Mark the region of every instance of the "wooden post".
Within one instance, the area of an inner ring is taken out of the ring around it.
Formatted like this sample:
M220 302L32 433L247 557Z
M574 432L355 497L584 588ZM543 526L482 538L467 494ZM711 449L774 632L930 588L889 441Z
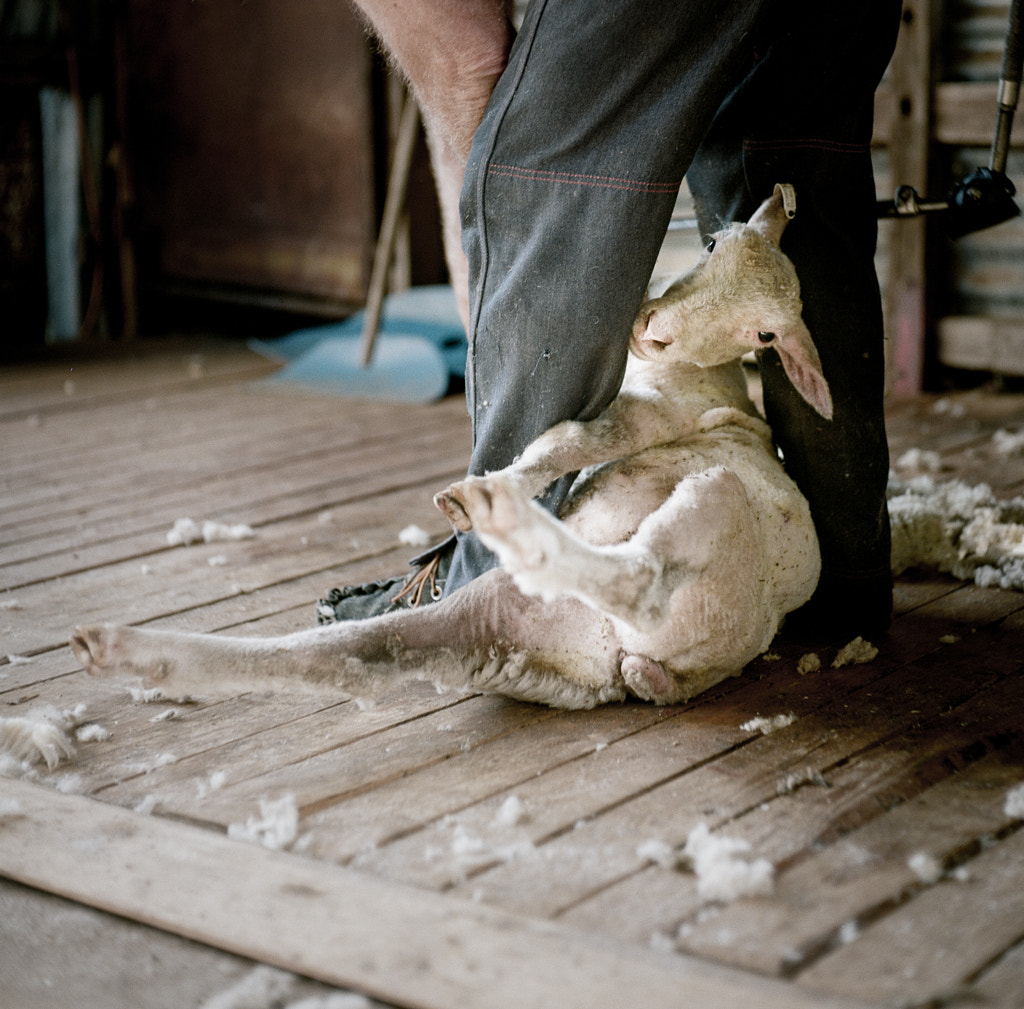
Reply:
M889 153L893 185L912 185L922 197L927 196L931 108L932 16L930 0L905 0L900 36L890 69L890 83L894 106L889 144ZM888 291L886 309L886 334L891 346L891 391L898 396L910 396L920 391L922 383L926 329L926 219L919 217L893 223L888 268Z

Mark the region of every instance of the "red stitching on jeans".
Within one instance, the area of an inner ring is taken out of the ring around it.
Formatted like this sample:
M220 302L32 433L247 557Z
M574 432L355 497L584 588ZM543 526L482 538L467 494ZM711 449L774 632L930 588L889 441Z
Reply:
M785 141L761 141L747 140L743 142L744 149L755 150L817 149L837 153L863 153L870 150L870 144L856 144L822 140L810 138L804 138Z
M557 172L507 165L495 164L488 167L488 174L534 181L544 181L650 193L674 193L679 187L674 183L650 183L637 180L579 173Z

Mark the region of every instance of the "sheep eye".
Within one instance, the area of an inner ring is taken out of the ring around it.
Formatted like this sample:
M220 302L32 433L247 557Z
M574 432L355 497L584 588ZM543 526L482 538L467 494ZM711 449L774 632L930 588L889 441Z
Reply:
M760 342L764 344L771 343L777 335L771 332L759 331L757 335Z
M716 245L716 241L713 237L707 245L705 251L710 254L714 251Z

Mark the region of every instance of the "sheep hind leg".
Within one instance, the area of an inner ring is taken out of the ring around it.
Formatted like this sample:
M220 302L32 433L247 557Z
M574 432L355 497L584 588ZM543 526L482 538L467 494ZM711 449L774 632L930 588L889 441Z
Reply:
M514 483L496 475L467 485L467 505L474 526L484 543L498 555L504 568L511 573L522 592L553 602L568 595L584 601L597 611L607 613L642 631L658 625L674 583L685 574L681 569L666 577L662 563L637 539L611 546L596 546L581 539L522 492Z
M430 680L440 687L490 692L567 708L589 707L624 697L625 688L619 672L619 647L609 621L572 599L551 607L518 591L506 573L494 570L437 604L359 621L342 622L273 638L244 638L103 625L77 628L69 643L86 670L93 676L139 679L173 697L235 696L250 691L341 693L367 698L407 680Z
M567 594L584 601L595 609L615 617L642 633L655 633L671 616L674 595L681 590L689 591L705 568L730 557L729 544L751 546L743 530L749 523L749 501L741 481L732 472L719 467L683 478L663 505L646 517L631 540L609 546L595 545L585 541L498 474L470 484L467 501L474 527L486 545L497 553L503 565L523 591L551 601Z

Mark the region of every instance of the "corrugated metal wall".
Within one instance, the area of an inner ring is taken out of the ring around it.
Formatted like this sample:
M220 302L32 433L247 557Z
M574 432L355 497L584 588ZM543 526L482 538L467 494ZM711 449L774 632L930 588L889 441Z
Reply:
M942 261L947 273L937 278L941 295L934 302L938 325L937 357L942 364L1017 375L1024 372L1024 218L1019 218L967 236L954 243ZM999 81L1010 5L1002 0L951 0L947 6L940 42L937 75L939 95L947 84L964 81L980 89ZM957 178L972 167L989 164L990 148L976 145L980 138L988 142L994 128L996 112L993 103L983 124L987 135L979 138L972 129L976 124L954 120L947 132L952 143L936 144L936 170ZM1018 206L1024 194L1024 110L1018 110L1006 172L1016 188Z
M935 365L1011 374L1024 373L1024 216L952 242L945 236L940 218L928 219L926 245L926 375L932 382L943 380ZM1000 73L1009 13L1009 0L933 0L930 6L935 36L928 191L922 197L944 198L957 180L972 168L989 165L989 147L996 120L995 89ZM684 184L677 207L675 230L669 232L656 273L655 286L686 268L700 251L700 236L686 226L693 209ZM874 155L878 199L891 200L897 186L909 180L893 177L887 145L897 99L884 84L879 96L877 143ZM1024 112L1017 114L1006 172L1018 191L1018 206L1024 201ZM907 222L881 222L876 267L886 292L892 285L889 251L901 228L914 227Z

